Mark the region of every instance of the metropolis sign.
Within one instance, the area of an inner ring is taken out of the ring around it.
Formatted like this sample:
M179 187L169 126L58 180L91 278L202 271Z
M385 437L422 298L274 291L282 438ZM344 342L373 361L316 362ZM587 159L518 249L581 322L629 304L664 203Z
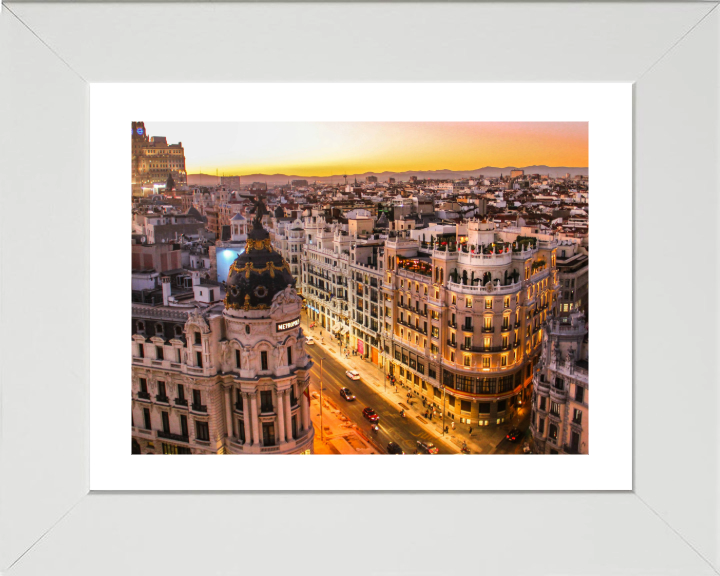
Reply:
M300 319L299 317L295 319L284 323L280 323L276 325L276 331L280 332L284 331L289 330L300 325Z

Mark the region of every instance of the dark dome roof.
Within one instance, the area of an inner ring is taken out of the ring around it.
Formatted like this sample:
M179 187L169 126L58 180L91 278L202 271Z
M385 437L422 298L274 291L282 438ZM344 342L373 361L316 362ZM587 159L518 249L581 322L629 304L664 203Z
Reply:
M245 252L239 255L230 268L227 280L227 290L224 307L232 309L269 309L275 295L290 286L295 286L295 280L291 275L289 266L282 256L272 249L268 231L261 224L262 216L268 212L259 197L256 201L255 217L252 230L249 232Z
M274 214L276 218L280 218L284 217L284 209L280 206L276 207Z

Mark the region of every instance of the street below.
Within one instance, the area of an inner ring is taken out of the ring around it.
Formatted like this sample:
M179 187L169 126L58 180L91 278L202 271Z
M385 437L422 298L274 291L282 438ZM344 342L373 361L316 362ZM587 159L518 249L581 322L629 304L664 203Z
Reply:
M417 447L417 440L433 442L438 448L440 453L458 453L457 447L444 441L428 432L416 422L410 414L404 418L400 416L400 402L408 402L403 397L402 389L397 395L397 403L393 404L374 391L368 384L364 383L362 371L360 380L351 380L346 374L346 368L328 353L323 362L323 395L348 417L374 444L380 453L386 454L388 441L396 442L406 454L413 454ZM311 389L319 393L320 363L324 350L316 346L307 346L306 349L314 361ZM371 407L379 416L379 430L375 432L371 431L371 423L363 416L362 412L365 407ZM357 398L353 401L347 401L339 394L342 387L348 387ZM316 434L316 440L320 437L319 430Z

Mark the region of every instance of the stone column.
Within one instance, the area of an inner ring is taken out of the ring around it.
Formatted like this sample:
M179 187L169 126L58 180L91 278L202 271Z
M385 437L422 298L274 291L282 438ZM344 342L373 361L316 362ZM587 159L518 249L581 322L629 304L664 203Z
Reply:
M309 412L309 402L307 397L304 391L301 396L302 425L303 432L304 431L308 430L311 425L310 417Z
M257 393L253 391L250 395L251 420L253 440L253 446L261 444L261 437L259 431L259 425L257 403Z
M226 418L226 431L229 438L233 438L233 419L231 405L231 389L228 385L225 389Z
M284 391L277 390L276 394L277 410L277 419L278 439L280 444L285 444L285 431L284 420L285 418L283 402L285 394Z
M251 445L252 443L251 427L249 409L249 397L247 393L243 393L243 420L245 435L245 445Z
M290 390L286 390L284 394L285 412L285 418L286 436L289 442L292 438L292 417L290 399Z

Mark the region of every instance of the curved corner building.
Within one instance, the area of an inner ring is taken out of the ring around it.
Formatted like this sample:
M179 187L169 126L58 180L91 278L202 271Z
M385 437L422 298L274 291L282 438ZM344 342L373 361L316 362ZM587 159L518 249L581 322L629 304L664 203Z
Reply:
M508 422L519 406L530 398L533 370L541 348L543 324L553 313L558 285L556 262L557 239L548 233L522 237L517 229L497 231L492 221L476 220L468 221L467 237L461 237L453 230L421 244L400 232L386 240L383 285L385 296L385 342L392 341L392 372L406 385L425 398L450 420L471 426L492 426Z

